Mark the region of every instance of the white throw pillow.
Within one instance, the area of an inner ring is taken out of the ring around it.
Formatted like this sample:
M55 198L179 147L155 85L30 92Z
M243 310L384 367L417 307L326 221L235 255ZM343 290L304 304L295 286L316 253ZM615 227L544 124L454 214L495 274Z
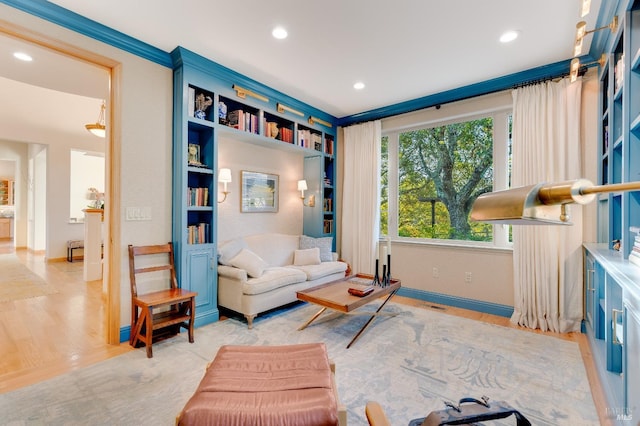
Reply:
M332 252L332 248L333 238L329 237L315 238L302 235L300 239L299 249L308 249L318 247L320 250L320 257L321 261L325 262L333 260Z
M245 270L250 277L259 278L263 274L265 269L269 266L262 258L253 252L245 248L243 248L230 262L231 266Z
M230 262L233 258L239 254L242 249L247 248L247 243L241 238L237 238L232 240L231 240L218 247L218 263L228 266L233 266Z
M295 250L294 255L294 265L297 266L312 265L316 265L321 263L320 256L320 248L315 248L300 250Z

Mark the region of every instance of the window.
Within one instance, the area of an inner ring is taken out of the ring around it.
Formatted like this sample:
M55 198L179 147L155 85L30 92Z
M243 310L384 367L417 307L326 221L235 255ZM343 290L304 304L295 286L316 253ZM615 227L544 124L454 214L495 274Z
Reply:
M469 106L474 102L465 102L468 114L458 114L455 107L451 107L449 113L458 117L452 118L435 111L440 118L400 129L387 131L383 122L381 182L381 234L401 238L430 241L437 240L468 244L507 246L510 240L508 227L470 221L469 216L475 199L482 193L507 188L510 174L510 133L511 111L503 106L493 111L479 114ZM424 117L416 113L416 119Z

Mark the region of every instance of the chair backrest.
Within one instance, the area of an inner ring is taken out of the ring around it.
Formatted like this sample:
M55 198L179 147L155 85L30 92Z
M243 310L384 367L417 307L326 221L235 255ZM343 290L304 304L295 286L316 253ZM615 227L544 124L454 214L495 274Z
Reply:
M132 297L138 297L138 289L137 276L141 274L165 271L169 273L169 282L171 288L178 288L177 280L175 271L173 246L171 242L166 244L156 245L138 246L128 245L130 281ZM150 256L143 260L143 256ZM143 266L139 266L142 262Z

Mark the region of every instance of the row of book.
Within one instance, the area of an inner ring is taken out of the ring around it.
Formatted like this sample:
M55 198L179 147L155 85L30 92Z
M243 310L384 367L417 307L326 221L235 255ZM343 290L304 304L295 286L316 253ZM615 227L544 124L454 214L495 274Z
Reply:
M201 244L210 243L211 241L209 237L210 233L210 224L205 222L195 225L191 225L187 227L188 234L187 235L187 244Z
M326 212L331 212L333 211L332 206L332 199L330 198L324 198L323 211Z
M204 188L198 187L194 188L189 186L187 196L187 206L208 206L209 201L208 196L209 198L209 188L205 187Z
M314 133L307 129L299 129L298 132L298 145L305 148L312 149L319 151L322 151L322 144L321 135L317 133Z
M640 229L632 227L631 231L636 233L633 246L628 258L629 262L634 264L640 267Z
M258 134L259 132L259 125L258 116L249 112L241 110L235 110L228 113L227 118L226 125L237 129L242 131L246 131L251 133Z
M334 143L333 139L329 138L325 138L325 153L329 155L333 155L334 153Z

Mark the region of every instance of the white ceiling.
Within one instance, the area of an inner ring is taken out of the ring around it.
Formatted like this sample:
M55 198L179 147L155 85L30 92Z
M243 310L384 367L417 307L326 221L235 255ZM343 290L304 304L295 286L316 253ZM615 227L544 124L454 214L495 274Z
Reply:
M87 1L83 0L52 0L51 2L168 52L179 45L338 117L350 115L553 63L571 58L576 24L581 19L579 14L580 0L384 0L245 0L240 2L213 0L134 0ZM104 70L30 45L37 53L36 61L26 65L9 56L16 50L25 47L23 42L0 34L0 77L96 100L106 98ZM512 44L502 45L498 40L502 32L511 29L519 30L521 36ZM585 18L588 28L595 28L601 0L592 0L592 13ZM269 34L276 24L288 28L289 36L286 40L276 40ZM26 105L21 107L47 111L43 100L21 99ZM358 79L366 84L365 90L355 91L352 86ZM0 117L7 113L7 102L0 103ZM588 52L592 36L585 38L584 53ZM98 111L88 111L90 121L95 121Z
M51 0L51 2L166 51L170 51L179 45L336 116L341 117L475 83L572 58L576 24L580 19L581 0L271 0L188 0L111 0L107 1ZM502 32L511 29L521 31L520 38L505 46L497 40ZM601 0L592 0L592 12L585 18L588 28L594 28ZM270 33L275 25L284 25L290 36L285 40L275 40ZM355 91L352 86L359 79L367 85L364 91ZM592 35L585 39L584 53L588 51Z

